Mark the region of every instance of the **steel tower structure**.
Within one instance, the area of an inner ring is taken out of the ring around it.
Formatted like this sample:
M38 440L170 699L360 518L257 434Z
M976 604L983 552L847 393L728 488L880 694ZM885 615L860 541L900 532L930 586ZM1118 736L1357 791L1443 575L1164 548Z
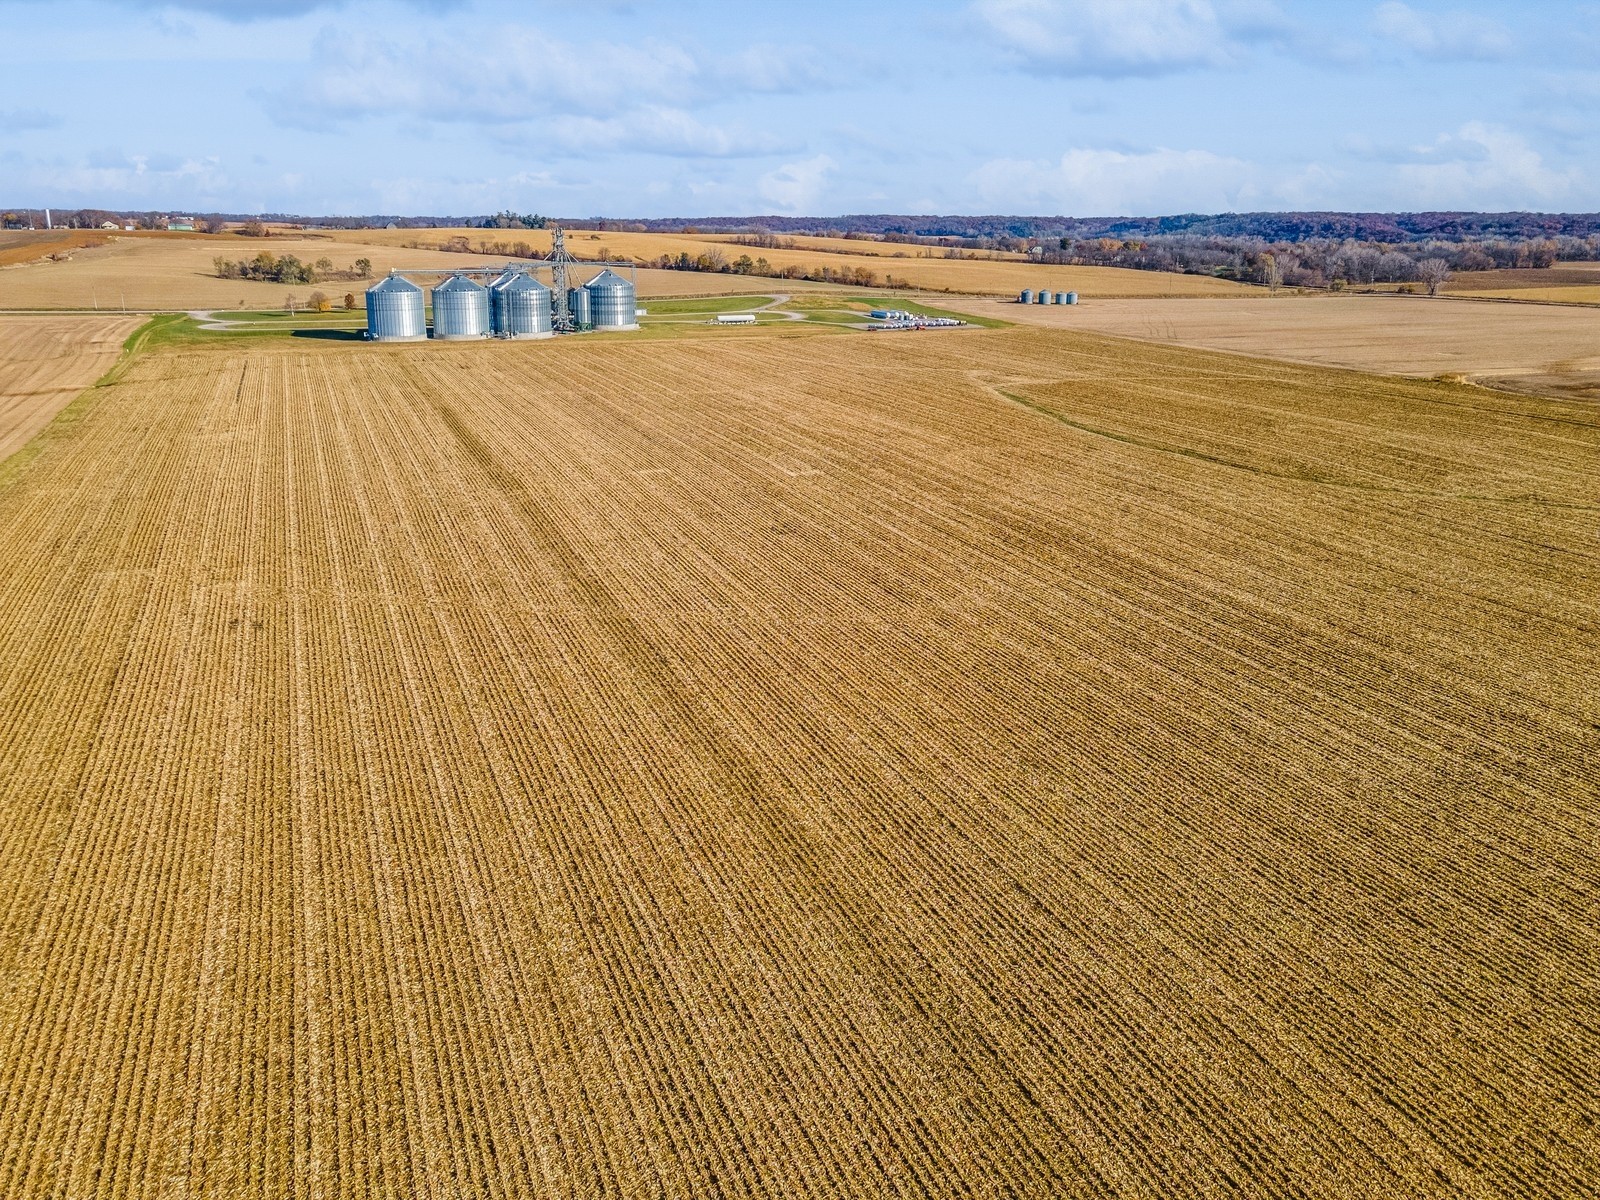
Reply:
M565 248L564 230L556 225L553 232L553 245L547 260L552 265L552 330L562 332L574 332L576 327L569 299L570 288L567 268L576 262Z

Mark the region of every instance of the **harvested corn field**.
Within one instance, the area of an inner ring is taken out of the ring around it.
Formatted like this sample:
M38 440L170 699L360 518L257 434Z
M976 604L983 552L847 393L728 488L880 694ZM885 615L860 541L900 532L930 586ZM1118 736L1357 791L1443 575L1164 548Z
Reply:
M570 231L567 236L569 250L580 258L651 262L663 255L719 255L730 263L742 255L765 261L772 270L819 271L825 267L846 277L857 271L871 272L867 287L896 286L941 293L1017 295L1023 288L1077 289L1093 297L1244 297L1261 294L1254 286L1211 276L1104 266L1051 266L1034 263L1021 254L947 259L941 251L873 241L836 238L783 238L784 248L740 246L727 235ZM548 252L553 234L542 230L507 232L460 228L332 231L327 236L349 244L392 248L412 244L438 248L458 238L483 249L508 241L525 241L538 256ZM665 283L655 294L645 284L651 275L685 280L683 294L708 294L719 278L726 294L768 273L764 267L755 276L683 271L641 271L641 295L674 294ZM786 288L806 281L772 277L769 286Z
M0 316L0 461L12 455L48 424L57 413L116 362L125 339L143 322L137 317L78 317Z
M1590 407L1038 329L961 336L367 348L258 344L151 352L55 430L0 500L0 1180L5 1197L1050 1196L1579 1197L1600 1173L1600 869L1596 865L1596 414Z

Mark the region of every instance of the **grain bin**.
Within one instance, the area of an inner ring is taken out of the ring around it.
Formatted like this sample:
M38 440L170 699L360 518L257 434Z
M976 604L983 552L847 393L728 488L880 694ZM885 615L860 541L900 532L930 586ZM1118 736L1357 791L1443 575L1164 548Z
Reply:
M490 330L489 294L487 289L463 275L456 275L433 289L433 301L434 337L439 340L461 340L487 337Z
M490 313L490 325L491 333L497 336L504 336L503 291L519 273L508 268L488 286Z
M368 322L368 339L375 341L399 341L422 340L427 337L423 289L402 277L392 274L367 290L366 299Z
M1079 297L1077 291L1068 291L1064 303L1071 305L1075 305L1079 303Z
M1018 303L1026 305L1034 302L1034 293L1032 289L1023 289L1020 293L1018 299Z
M1075 297L1075 293L1060 291L1055 294L1055 303L1059 305L1065 305L1071 303L1075 303L1075 299L1069 299L1069 297Z
M539 338L552 336L552 293L544 284L526 273L517 273L495 293L500 315L497 331L501 336L511 338Z
M591 314L591 296L585 287L574 287L568 293L569 314L576 328L587 329L592 325Z
M589 296L590 319L594 328L602 330L622 330L637 329L635 288L633 284L607 269L586 284L582 290Z
M1049 290L1042 290L1037 293L1036 303L1040 305L1048 305L1052 303L1053 295Z

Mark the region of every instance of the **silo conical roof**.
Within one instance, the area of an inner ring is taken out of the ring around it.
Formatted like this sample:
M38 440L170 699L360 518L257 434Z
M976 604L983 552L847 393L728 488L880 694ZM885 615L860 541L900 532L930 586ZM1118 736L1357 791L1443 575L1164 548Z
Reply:
M454 275L449 279L435 286L434 291L436 295L441 292L450 293L469 293L487 290L474 281L463 275Z
M423 289L402 276L392 274L367 289L369 293L391 294L410 293L420 293Z

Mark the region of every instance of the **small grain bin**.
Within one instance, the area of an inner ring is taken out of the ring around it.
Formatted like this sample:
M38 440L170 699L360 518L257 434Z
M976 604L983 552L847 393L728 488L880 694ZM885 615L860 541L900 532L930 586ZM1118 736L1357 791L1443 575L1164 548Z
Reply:
M1075 302L1073 300L1069 300L1069 296L1073 296L1075 294L1061 291L1056 293L1055 298L1055 303L1059 305L1064 305Z
M569 313L575 327L579 329L586 329L592 326L591 311L591 296L585 287L575 287L568 292Z
M1023 289L1020 293L1018 299L1018 303L1026 305L1034 302L1034 293L1032 289Z
M488 285L490 314L490 330L494 336L504 336L503 291L519 273L509 268Z
M367 290L366 295L369 339L375 341L409 341L427 339L423 289L400 276L392 274Z
M1075 305L1079 303L1079 297L1077 291L1068 291L1064 303L1071 305Z
M488 337L490 330L489 290L463 275L456 275L434 288L433 295L434 338L440 340L466 340Z
M1037 293L1036 303L1040 305L1048 305L1052 303L1053 299L1053 293L1048 290L1042 290Z

